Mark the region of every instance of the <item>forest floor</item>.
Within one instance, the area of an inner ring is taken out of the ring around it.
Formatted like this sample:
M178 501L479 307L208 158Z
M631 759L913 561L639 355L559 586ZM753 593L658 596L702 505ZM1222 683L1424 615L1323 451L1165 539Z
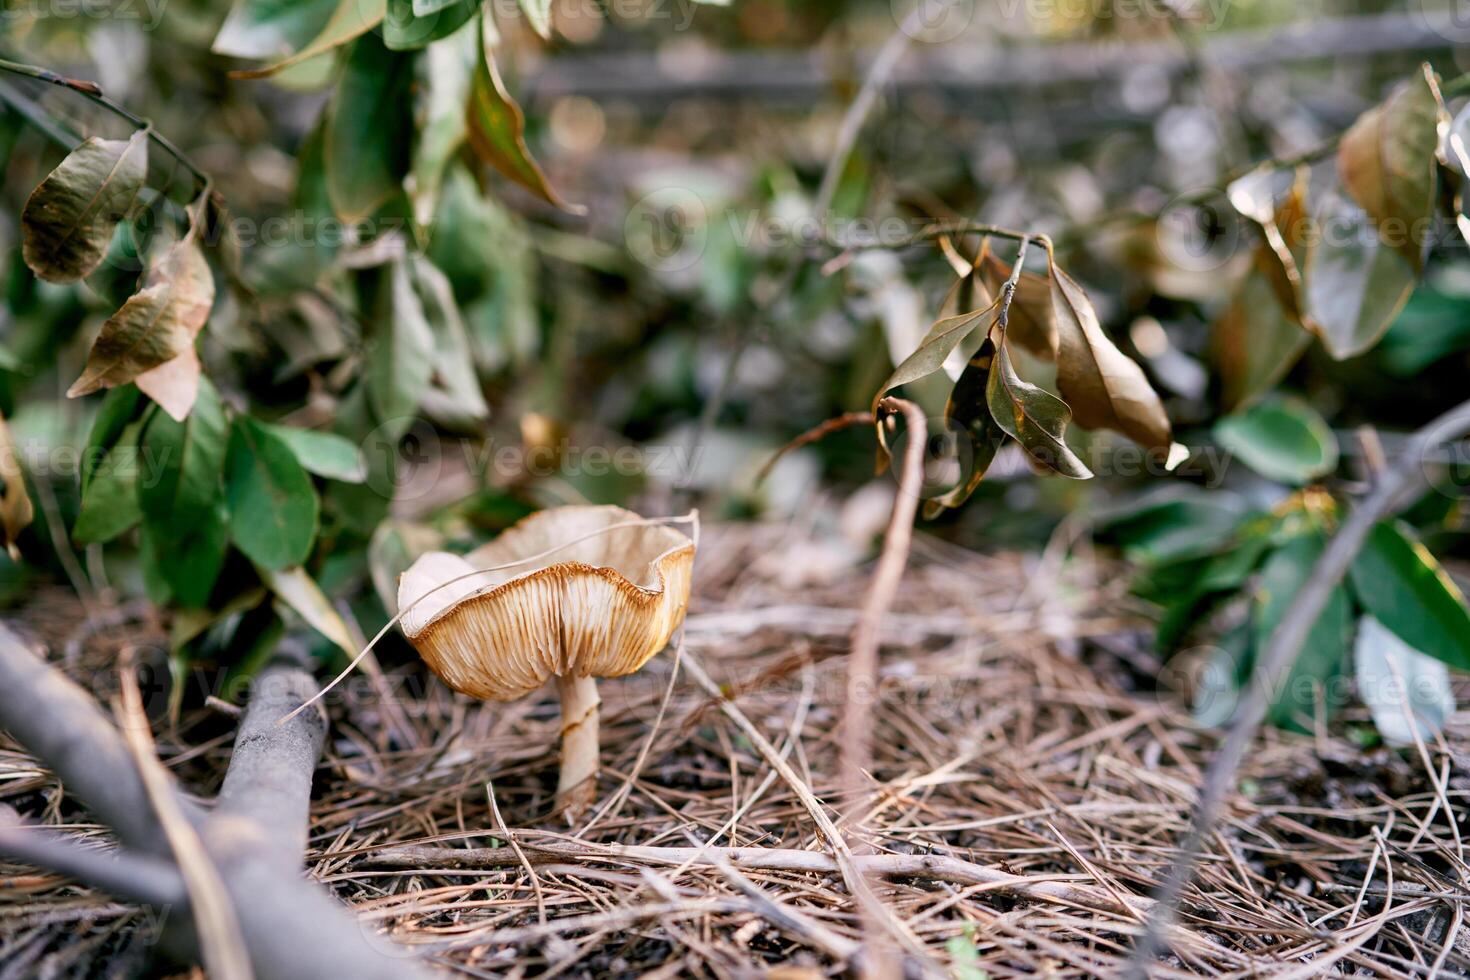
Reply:
M872 705L875 789L859 807L844 798L838 767L845 653L870 570L782 526L732 525L706 529L684 643L630 678L602 682L604 761L598 809L571 827L551 814L559 715L551 693L507 705L468 703L408 664L346 686L330 700L334 726L317 778L307 869L382 936L471 976L824 976L856 941L883 932L910 957L961 978L1112 975L1125 961L1154 885L1173 858L1218 733L1201 727L1159 685L1149 626L1117 566L1048 554L983 556L920 534L883 640L880 686ZM1263 732L1248 758L1186 901L1160 976L1456 975L1470 972L1463 843L1469 716L1455 716L1443 740L1422 753L1360 748L1346 726L1365 717L1351 713L1314 737ZM0 863L0 976L133 975L145 971L158 916L47 874ZM59 591L40 595L19 617L19 626L106 702L121 647L163 645L157 629L130 621L78 632L84 611ZM234 720L219 708L197 707L155 727L163 758L190 791L211 798L228 762ZM0 800L27 817L101 839L103 833L36 762L0 739ZM811 813L821 806L858 850L883 910L863 918ZM724 697L696 681L706 671Z

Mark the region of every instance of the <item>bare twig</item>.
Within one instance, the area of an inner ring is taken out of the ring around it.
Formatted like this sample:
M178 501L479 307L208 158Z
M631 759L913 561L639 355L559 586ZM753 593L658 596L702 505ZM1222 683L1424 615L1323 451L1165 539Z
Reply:
M191 918L203 964L210 976L229 980L251 980L252 973L244 938L232 902L226 891L220 870L205 848L197 827L176 791L171 777L158 758L129 654L123 658L120 670L122 686L118 703L119 723L134 757L135 764L188 894Z
M842 722L842 778L848 806L846 815L849 828L853 818L867 809L868 772L871 767L872 703L875 692L881 624L893 601L907 564L922 487L928 424L921 409L912 402L892 397L883 399L879 407L886 412L902 412L910 429L900 479L878 564L868 588L852 639L848 666L846 702ZM889 932L887 919L871 889L858 891L861 911L871 926ZM856 854L870 849L860 839L853 847Z
M54 770L64 785L82 799L97 816L117 833L125 846L166 859L170 853L130 753L90 696L74 683L35 655L6 627L0 623L0 725Z
M373 941L370 927L352 920L328 894L299 875L312 780L327 730L321 708L304 708L318 687L313 676L290 660L277 660L258 676L236 739L218 810L203 829L206 846L224 874L259 978L344 975L386 979L422 977L422 967L401 953L393 954L388 941Z
M846 962L858 954L861 948L859 944L835 933L814 919L768 895L747 877L737 870L718 848L707 851L710 860L733 886L747 896L768 920L816 946L839 962Z
M0 71L35 79L42 82L53 84L77 93L128 122L137 129L146 129L150 140L171 155L174 159L188 170L200 186L208 186L209 178L175 145L152 128L151 123L104 95L101 87L94 82L66 77L48 69L0 59Z
M1125 903L1105 889L1052 877L1032 877L1017 875L950 856L929 854L867 854L853 856L854 865L865 873L883 877L925 878L986 887L1011 896L1112 914L1131 920L1153 907L1153 900L1136 896ZM760 847L684 847L536 844L522 843L523 853L533 862L615 863L619 861L648 862L675 866L686 863L719 869L721 861L742 870L824 873L839 873L838 862L832 855L818 851ZM507 848L452 848L402 844L369 854L366 859L375 865L414 868L451 867L492 869L519 867L519 858Z
M173 866L159 859L125 852L108 851L88 846L44 828L18 825L0 826L0 852L15 861L54 871L118 896L162 908L182 907L188 902L182 879Z
M1433 449L1470 431L1470 401L1437 418L1411 438L1392 467L1384 471L1368 497L1354 509L1334 536L1263 650L1250 686L1239 707L1237 716L1206 776L1190 830L1161 887L1146 930L1131 955L1128 975L1142 980L1161 945L1162 935L1176 914L1183 890L1193 875L1207 838L1212 834L1239 765L1276 692L1280 690L1301 647L1374 525L1392 512L1409 490L1424 483L1424 463Z
M759 470L754 480L754 485L759 486L782 459L791 452L820 440L831 434L857 425L872 424L875 418L872 412L848 412L818 424L790 441L774 453Z

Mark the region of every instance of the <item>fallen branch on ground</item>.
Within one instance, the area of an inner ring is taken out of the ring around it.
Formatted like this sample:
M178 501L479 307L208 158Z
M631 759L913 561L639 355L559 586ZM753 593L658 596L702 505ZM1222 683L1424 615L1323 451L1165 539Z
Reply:
M981 886L1015 897L1119 915L1131 920L1152 908L1153 899L1132 897L1125 903L1106 890L1050 877L1027 877L945 855L867 854L850 858L861 872L871 876L924 878ZM827 852L765 847L709 847L531 844L521 839L521 849L532 863L652 863L677 866L686 863L719 869L722 862L741 870L839 873L838 861ZM366 861L379 866L416 868L428 872L437 867L491 869L520 867L519 859L510 848L455 848L401 844L365 856Z
M259 675L241 724L218 810L211 816L170 786L184 817L198 829L209 859L215 863L239 923L254 975L261 980L333 975L401 980L430 975L404 951L394 954L386 941L379 944L372 927L358 922L323 890L300 875L311 780L325 738L325 718L309 710L278 727L277 720L304 702L317 687L311 675L293 663L277 660ZM168 859L169 848L135 763L118 732L87 693L24 646L13 633L0 624L0 725L55 771L65 786L116 832L125 850L111 863L79 859L81 848L54 849L55 839L29 838L31 830L12 829L0 834L0 850L23 862L53 856L90 884L138 899L160 886L159 865L178 875L172 862L150 861L145 878L128 879L140 855ZM181 958L198 956L197 942L187 924L187 905L184 924L171 923L166 939L169 950Z

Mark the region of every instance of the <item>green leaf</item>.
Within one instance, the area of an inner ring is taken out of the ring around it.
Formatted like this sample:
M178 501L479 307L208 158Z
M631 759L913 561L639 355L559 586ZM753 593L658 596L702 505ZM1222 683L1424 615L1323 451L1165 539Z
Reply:
M385 519L397 488L399 453L399 443L413 419L384 425L375 415L365 381L349 389L342 399L334 418L334 430L358 445L366 463L366 479L362 484L330 483L326 488L326 503L334 519L363 537L369 537L381 521Z
M1340 195L1326 194L1316 219L1323 230L1321 241L1309 259L1305 273L1308 313L1329 354L1338 361L1370 350L1399 314L1414 286L1417 273L1402 253L1384 246L1371 225L1367 213Z
M1424 285L1412 292L1406 305L1383 339L1378 349L1386 370L1402 378L1412 378L1444 358L1470 347L1470 297L1460 292L1449 292Z
M387 271L380 291L379 314L373 326L374 332L369 344L366 372L369 399L380 423L400 434L411 425L430 381L434 366L435 340L420 299L414 288L408 259L402 258L394 261Z
M1240 589L1255 572L1270 548L1272 524L1252 519L1246 522L1221 553L1204 558L1187 560L1188 572L1183 583L1170 583L1169 588L1151 596L1163 605L1165 610L1157 628L1156 641L1161 650L1173 650L1199 619L1198 613L1217 597Z
M537 299L538 258L523 222L492 198L480 194L464 164L454 164L447 173L428 251L429 259L450 278L465 319L476 364L485 371L497 371L509 366L525 366L531 362L541 337ZM480 252L496 255L495 263L486 263L475 258Z
M161 542L175 541L174 532L182 532L197 521L208 521L222 498L222 483L228 427L223 406L213 386L207 380L202 382L194 409L186 420L181 422L161 412L154 413L144 431L138 481L139 502L146 520Z
M550 39L552 30L551 9L551 0L519 0L520 6L533 29L544 39Z
M340 224L337 220L328 189L324 156L325 132L327 124L324 112L321 122L304 137L296 152L297 179L291 200L290 224L285 241L258 249L259 258L251 270L251 285L263 292L272 293L293 293L313 285L329 267L343 244Z
M286 57L304 46L322 32L338 6L338 0L236 0L214 40L210 50L218 54L242 58L277 58Z
M1463 595L1436 560L1404 525L1384 522L1376 525L1351 568L1351 581L1358 600L1366 610L1410 646L1457 669L1470 671L1470 617Z
M582 208L566 204L550 186L544 174L531 155L524 138L525 123L522 111L505 88L482 32L472 88L468 119L470 145L482 160L505 176L555 206L571 213L582 213Z
M338 86L327 109L324 149L326 187L336 213L348 224L364 221L400 191L409 163L413 134L410 102L414 60L406 54L391 51L373 34L354 42Z
M429 46L424 57L417 62L418 75L414 93L414 118L417 136L406 186L418 225L427 229L433 221L446 168L466 139L468 125L466 108L478 54L478 33L472 24Z
M387 47L394 50L410 50L422 48L433 42L454 34L472 18L479 8L479 0L456 0L424 13L418 12L415 0L389 0L383 27L383 38Z
M223 500L217 498L188 524L171 526L151 521L145 512L142 533L144 551L156 577L168 586L174 602L187 609L206 606L223 567L228 547L228 517ZM146 476L146 468L140 471L140 478Z
M1339 145L1338 168L1346 190L1371 218L1383 242L1404 257L1414 274L1421 271L1426 245L1432 228L1437 196L1437 154L1443 111L1435 72L1426 64L1415 78L1398 88L1385 102L1365 112L1343 136Z
M1212 554L1233 539L1244 515L1239 507L1212 494L1200 493L1185 497L1171 496L1165 499L1151 499L1138 506L1102 522L1098 528L1109 540L1117 542L1130 562L1148 565L1160 565Z
M981 967L981 962L975 946L973 925L967 922L964 936L953 936L946 945L946 949L952 961L952 975L955 980L991 980L988 972Z
M1296 656L1284 684L1273 695L1269 718L1277 726L1308 732L1313 731L1319 712L1330 712L1334 705L1331 695L1334 680L1343 672L1351 634L1351 602L1344 586L1333 589L1327 605ZM1297 536L1273 553L1266 561L1255 602L1255 649L1264 651L1268 641L1311 574L1326 545L1319 532Z
M986 401L986 392L996 359L996 345L987 337L970 361L955 384L945 409L946 427L968 441L969 460L960 457L962 479L954 488L944 495L928 501L924 507L925 516L932 519L946 508L957 508L967 501L982 481L1006 437L1006 432L996 422ZM917 438L920 433L909 433L909 438Z
M336 645L350 657L356 657L359 652L345 623L317 584L302 567L275 569L259 568L263 583L288 607L293 610L314 629Z
M1338 464L1339 448L1335 434L1316 410L1300 399L1276 397L1260 403L1243 412L1220 419L1214 427L1215 440L1225 449L1256 472L1270 480L1297 486L1305 485L1332 472Z
M24 262L41 278L53 282L74 282L93 272L104 259L117 226L131 208L146 178L148 133L142 129L125 141L89 138L69 154L32 192L21 214Z
M84 483L79 513L72 531L73 540L79 544L106 543L136 526L142 519L137 489L140 464L138 443L144 424L141 419L127 424L113 445L105 450L105 456L93 468L90 478Z
M81 489L85 493L92 475L127 427L138 415L142 399L139 391L133 384L110 389L103 399L92 424L80 466Z
M256 565L273 570L303 563L309 554L317 534L320 503L314 486L289 445L264 425L248 418L237 418L229 442L226 477L231 539Z
M414 290L434 339L434 384L425 392L421 402L423 412L444 426L471 432L490 415L477 377L464 323L448 278L426 258L415 255L407 258Z
M363 35L382 22L386 14L387 0L338 0L336 7L319 33L311 42L290 56L262 68L233 72L234 77L247 78L262 78L274 75L294 65L330 51Z
M366 466L362 454L353 442L336 433L279 425L264 425L266 429L289 447L303 468L319 476L347 483L360 484L366 480Z
M1370 709L1375 725L1386 743L1399 746L1414 745L1416 738L1430 740L1443 730L1446 721L1456 708L1446 664L1413 648L1370 615L1360 619L1354 654L1356 683L1360 696Z
M1015 371L1004 339L999 348L996 367L990 374L987 390L987 399L990 413L1002 429L1021 444L1031 458L1041 465L1064 476L1076 479L1090 479L1094 474L1066 443L1066 430L1072 416L1065 402L1043 389L1022 380Z

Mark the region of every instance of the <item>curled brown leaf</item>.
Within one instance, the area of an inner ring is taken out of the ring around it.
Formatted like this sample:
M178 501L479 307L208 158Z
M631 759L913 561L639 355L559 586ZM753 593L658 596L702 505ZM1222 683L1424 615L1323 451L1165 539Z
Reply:
M1081 286L1054 262L1051 268L1051 289L1058 333L1058 385L1078 424L1087 429L1112 429L1151 449L1167 453L1172 443L1171 426L1163 405L1138 364L1122 353L1104 333L1094 308Z
M190 207L191 226L182 238L170 247L145 277L142 288L105 322L90 351L82 374L67 391L68 397L77 397L137 380L144 381L159 391L169 388L164 403L172 416L194 403L191 391L197 392L197 372L179 371L148 377L148 373L190 350L212 307L215 294L214 278L199 242L201 201Z

